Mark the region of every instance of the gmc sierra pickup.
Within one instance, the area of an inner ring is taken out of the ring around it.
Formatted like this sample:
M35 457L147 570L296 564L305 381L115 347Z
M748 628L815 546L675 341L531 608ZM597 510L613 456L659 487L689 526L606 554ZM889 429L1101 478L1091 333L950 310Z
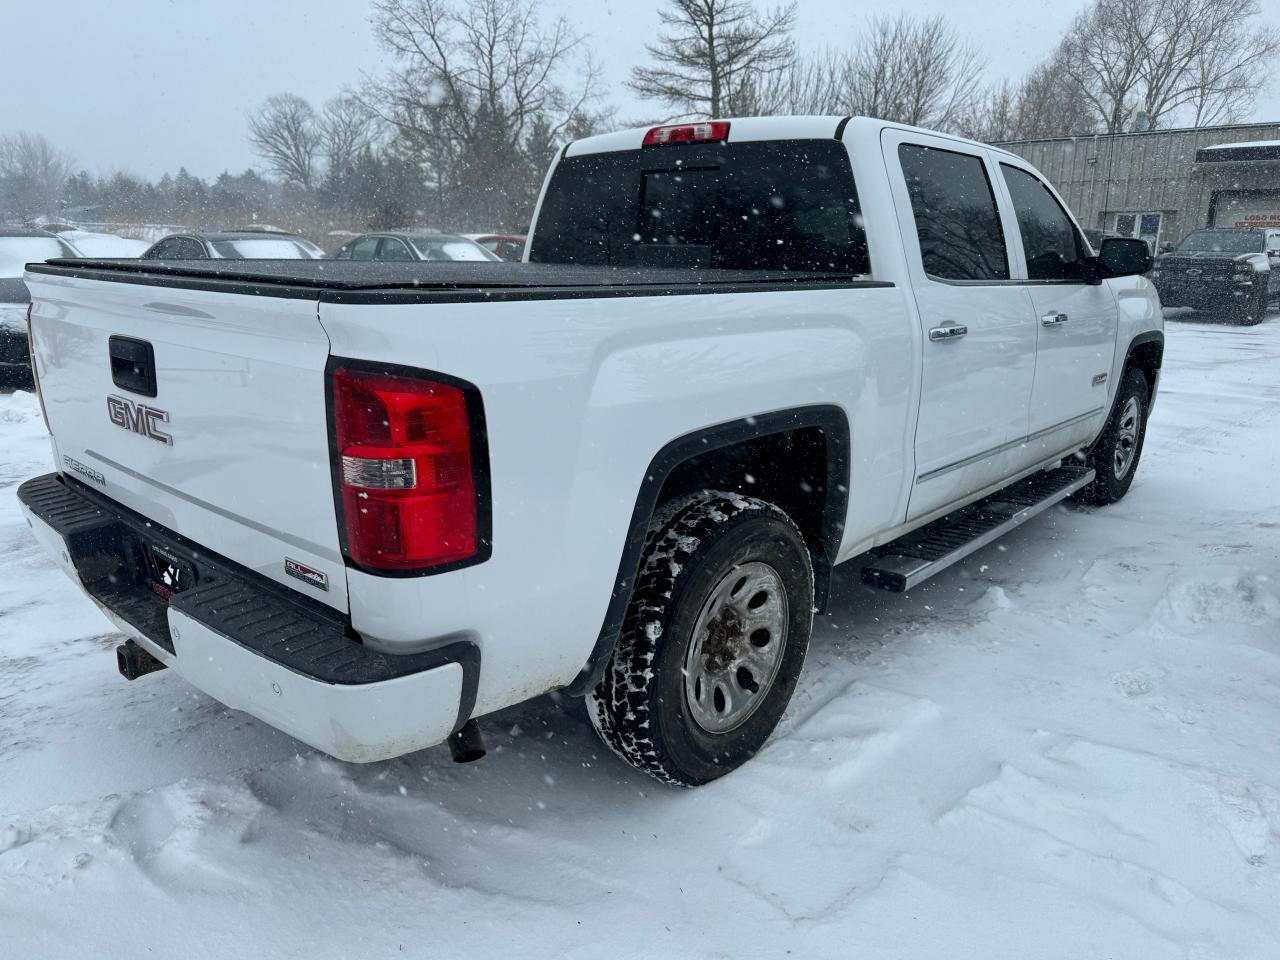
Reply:
M1162 359L1162 319L1142 241L1108 238L1095 256L1055 190L1019 157L980 144L869 119L794 117L736 119L613 133L569 144L547 174L524 263L61 261L29 266L31 351L58 472L26 482L18 493L36 537L128 637L118 658L128 678L168 665L206 693L344 761L378 761L448 740L460 759L483 752L473 719L554 689L584 696L603 740L627 762L667 782L696 786L734 769L761 748L787 707L836 564L853 559L867 583L904 591L1067 496L1103 505L1124 496L1134 478Z

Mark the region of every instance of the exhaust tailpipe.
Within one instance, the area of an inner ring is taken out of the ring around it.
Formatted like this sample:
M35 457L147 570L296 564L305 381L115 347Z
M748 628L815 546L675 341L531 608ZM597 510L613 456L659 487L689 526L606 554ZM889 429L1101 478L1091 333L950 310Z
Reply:
M487 754L477 722L472 718L449 737L447 742L454 762L459 763L470 763L481 759Z
M131 639L116 648L117 663L120 674L126 679L132 681L144 675L166 668L166 664L155 657L148 651Z

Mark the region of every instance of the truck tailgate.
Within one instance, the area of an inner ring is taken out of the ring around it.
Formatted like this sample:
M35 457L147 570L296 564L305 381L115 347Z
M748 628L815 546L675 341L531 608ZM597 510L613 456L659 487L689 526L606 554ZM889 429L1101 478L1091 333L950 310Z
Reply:
M316 301L31 274L27 277L36 304L33 319L34 352L60 471L194 542L344 612L347 608L346 581L338 532L332 482L325 379L329 343L318 321ZM147 381L154 373L154 396Z

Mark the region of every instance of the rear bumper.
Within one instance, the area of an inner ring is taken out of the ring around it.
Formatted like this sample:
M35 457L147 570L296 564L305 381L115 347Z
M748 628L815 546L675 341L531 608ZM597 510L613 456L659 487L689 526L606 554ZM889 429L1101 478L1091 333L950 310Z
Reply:
M469 718L475 701L480 659L478 646L462 639L428 651L396 657L369 649L350 636L347 622L339 614L209 552L56 474L24 482L17 495L37 539L113 622L195 686L230 707L241 710L343 761L369 762L406 754L441 742ZM146 552L157 549L182 563L186 586L166 599L156 590Z

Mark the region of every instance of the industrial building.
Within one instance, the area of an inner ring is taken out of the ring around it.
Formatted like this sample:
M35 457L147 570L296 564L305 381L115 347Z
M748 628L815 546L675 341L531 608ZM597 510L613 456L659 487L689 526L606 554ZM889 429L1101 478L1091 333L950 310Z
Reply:
M1030 161L1051 180L1084 227L1147 240L1154 251L1169 243L1175 243L1193 229L1209 226L1280 226L1280 123L1268 123L1150 131L1086 137L1018 141L996 144Z

